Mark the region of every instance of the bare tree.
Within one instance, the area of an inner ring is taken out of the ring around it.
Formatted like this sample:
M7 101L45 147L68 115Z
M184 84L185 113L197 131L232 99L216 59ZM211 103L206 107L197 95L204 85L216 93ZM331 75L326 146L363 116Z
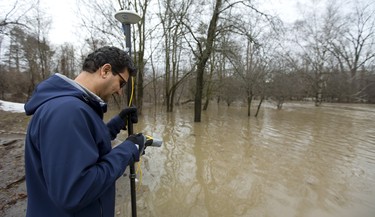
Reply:
M120 9L120 6L114 4L114 1L110 0L96 1L82 0L77 1L81 10L79 11L81 20L81 26L85 29L87 34L87 35L83 38L93 46L88 50L99 48L96 46L102 46L102 44L118 46L125 48L124 43L122 30L121 25L113 16L117 9ZM95 14L95 16L92 15Z
M174 107L175 94L178 88L182 83L192 72L182 68L186 68L186 62L182 61L181 57L184 49L182 45L186 28L183 24L183 20L187 18L186 17L192 3L192 1L181 2L169 0L165 0L163 1L159 1L159 11L158 16L160 20L163 31L163 41L165 68L165 101L167 112L172 112Z
M375 4L370 4L366 5L356 4L353 12L348 15L343 19L334 14L336 22L331 24L336 30L336 37L330 39L328 47L331 52L336 58L339 63L341 72L344 73L348 73L348 83L350 84L351 92L351 98L361 98L363 92L367 86L361 86L358 82L360 79L360 69L375 58L375 10L373 6Z
M203 91L204 75L206 64L210 56L213 49L213 43L216 37L217 33L217 28L219 19L219 15L223 12L223 0L215 0L214 6L208 27L207 33L204 40L199 39L195 36L195 32L192 29L192 25L185 21L185 25L188 29L191 35L194 39L197 46L193 46L198 48L196 52L192 45L190 45L196 58L196 75L197 73L196 82L195 105L194 114L194 122L200 122L201 120L202 101Z
M5 12L1 14L0 21L0 35L7 34L8 34L8 30L9 30L15 26L19 26L23 28L27 28L27 25L25 17L28 14L29 10L35 6L33 2L27 2L28 6L27 7L25 3L19 3L18 0L17 1L16 0L8 11L2 11Z
M26 29L28 28L27 23L27 18L26 18L29 13L30 9L34 7L34 2L31 1L27 3L23 2L21 3L17 0L12 4L8 10L4 10L0 15L0 61L4 61L2 60L3 54L2 55L3 47L3 42L4 38L10 38L11 42L12 41L11 32L11 30L17 27L20 29ZM0 65L0 71L2 71L2 69L3 65L1 63ZM8 66L9 68L9 63Z
M305 19L306 20L296 22L294 27L298 34L295 37L295 43L300 47L300 57L302 60L301 70L305 72L306 80L314 91L315 103L316 106L321 105L323 98L323 92L326 86L326 82L332 70L332 66L329 61L331 57L328 47L328 43L332 37L332 27L329 22L332 17L330 17L329 8L323 16L316 11L312 11Z
M25 54L29 67L28 71L31 83L29 87L28 96L30 96L34 89L37 83L47 78L51 74L52 64L52 57L54 53L47 38L51 22L51 18L47 17L38 1L37 6L33 8L33 17L28 20L29 24L28 25L33 27L30 31L23 46Z
M49 28L50 20L44 13L38 2L35 6L29 13L26 20L27 20L26 25L30 28L25 28L21 25L14 26L9 32L10 36L11 36L9 46L6 54L7 60L8 72L19 73L24 73L28 76L27 82L20 82L16 84L27 88L27 95L30 96L34 89L37 83L46 78L50 75L52 67L52 57L54 53L47 39L48 32ZM23 94L24 88L20 88L20 93Z
M269 65L271 61L269 57L275 48L275 46L273 42L275 37L271 33L274 31L267 18L261 14L255 12L255 15L250 15L253 20L246 20L236 27L236 34L241 38L235 42L235 45L231 45L227 50L225 54L230 61L234 71L240 83L240 85L245 94L247 106L247 115L250 116L251 104L255 96L258 96L260 100L258 106L256 116L258 113L266 94L266 88L267 76L270 72Z
M186 37L186 40L195 58L196 86L194 113L194 122L201 122L201 117L202 103L206 65L214 49L214 42L221 31L228 31L228 32L239 24L237 21L241 19L240 15L246 14L252 11L264 15L264 14L257 10L254 6L251 1L229 1L215 0L212 5L200 5L196 7L194 12L189 16L189 20L185 20L184 24L190 33L190 37ZM196 14L201 14L203 10L207 13L207 8L211 13L205 19L197 18ZM204 20L209 20L209 22L205 24ZM198 24L193 23L195 20ZM198 31L203 30L205 31Z
M152 0L138 0L140 1L135 1L134 7L136 12L140 14L141 16L141 20L140 22L136 24L138 32L134 32L134 37L133 41L136 42L136 35L138 35L138 43L134 43L134 50L135 50L139 51L134 55L135 60L137 64L138 71L137 72L137 95L136 100L137 98L136 104L137 102L138 111L141 115L143 105L144 87L145 63L146 65L145 56L145 46L147 37L146 26L146 16L148 7L151 1ZM138 48L136 47L138 44Z
M86 9L81 12L82 20L82 25L87 31L89 33L86 41L91 42L90 44L95 45L90 49L96 49L97 45L101 46L105 44L108 45L119 46L125 49L125 45L121 25L112 15L119 9L134 9L141 17L141 21L133 26L137 27L132 32L132 55L137 67L137 76L136 81L137 85L135 89L136 93L135 101L137 105L139 114L142 112L143 92L144 85L143 81L144 77L144 68L146 63L145 59L145 44L147 36L150 34L146 28L147 21L146 17L148 8L151 0L123 1L118 1L118 5L111 0L99 1L80 0L80 4ZM92 14L96 14L98 16L92 16ZM152 28L148 30L152 31Z

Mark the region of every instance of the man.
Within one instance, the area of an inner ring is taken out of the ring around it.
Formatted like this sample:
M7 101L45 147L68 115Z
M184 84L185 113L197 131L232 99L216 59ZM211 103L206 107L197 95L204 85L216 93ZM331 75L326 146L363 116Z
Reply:
M107 124L102 121L103 115L106 111L106 103L112 94L121 94L121 90L131 75L135 73L133 61L124 51L114 47L103 47L90 54L84 61L81 73L73 80L59 74L54 75L39 84L30 100L25 105L26 115L33 115L28 127L25 145L25 164L28 198L27 217L66 217L71 216L84 217L113 217L115 202L115 182L123 173L128 164L139 161L140 153L144 151L145 137L141 134L129 136L124 142L112 149L111 142L125 125L127 118L136 118L136 110L131 108L124 110Z

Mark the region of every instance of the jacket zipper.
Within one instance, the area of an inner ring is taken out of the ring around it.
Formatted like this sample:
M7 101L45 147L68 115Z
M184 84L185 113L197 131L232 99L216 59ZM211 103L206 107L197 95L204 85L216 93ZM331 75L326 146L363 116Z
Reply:
M99 216L103 217L103 209L102 204L100 199L98 199L99 202L101 215Z

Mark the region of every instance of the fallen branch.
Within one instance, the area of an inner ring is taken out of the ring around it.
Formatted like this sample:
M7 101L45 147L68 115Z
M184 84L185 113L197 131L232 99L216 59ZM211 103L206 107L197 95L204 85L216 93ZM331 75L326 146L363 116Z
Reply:
M19 184L24 181L25 181L25 175L23 176L19 179L8 184L7 184L5 188L2 189L8 189L14 186L15 185Z
M1 211L5 210L3 209L9 206L14 205L19 200L27 198L27 194L25 193L18 193L17 195L13 197L8 201L0 207L0 211Z

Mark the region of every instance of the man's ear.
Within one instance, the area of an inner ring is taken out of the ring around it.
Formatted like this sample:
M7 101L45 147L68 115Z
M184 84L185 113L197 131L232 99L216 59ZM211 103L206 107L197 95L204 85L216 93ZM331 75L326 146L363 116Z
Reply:
M103 65L100 69L100 75L105 78L111 71L112 69L111 70L111 65L107 63Z

